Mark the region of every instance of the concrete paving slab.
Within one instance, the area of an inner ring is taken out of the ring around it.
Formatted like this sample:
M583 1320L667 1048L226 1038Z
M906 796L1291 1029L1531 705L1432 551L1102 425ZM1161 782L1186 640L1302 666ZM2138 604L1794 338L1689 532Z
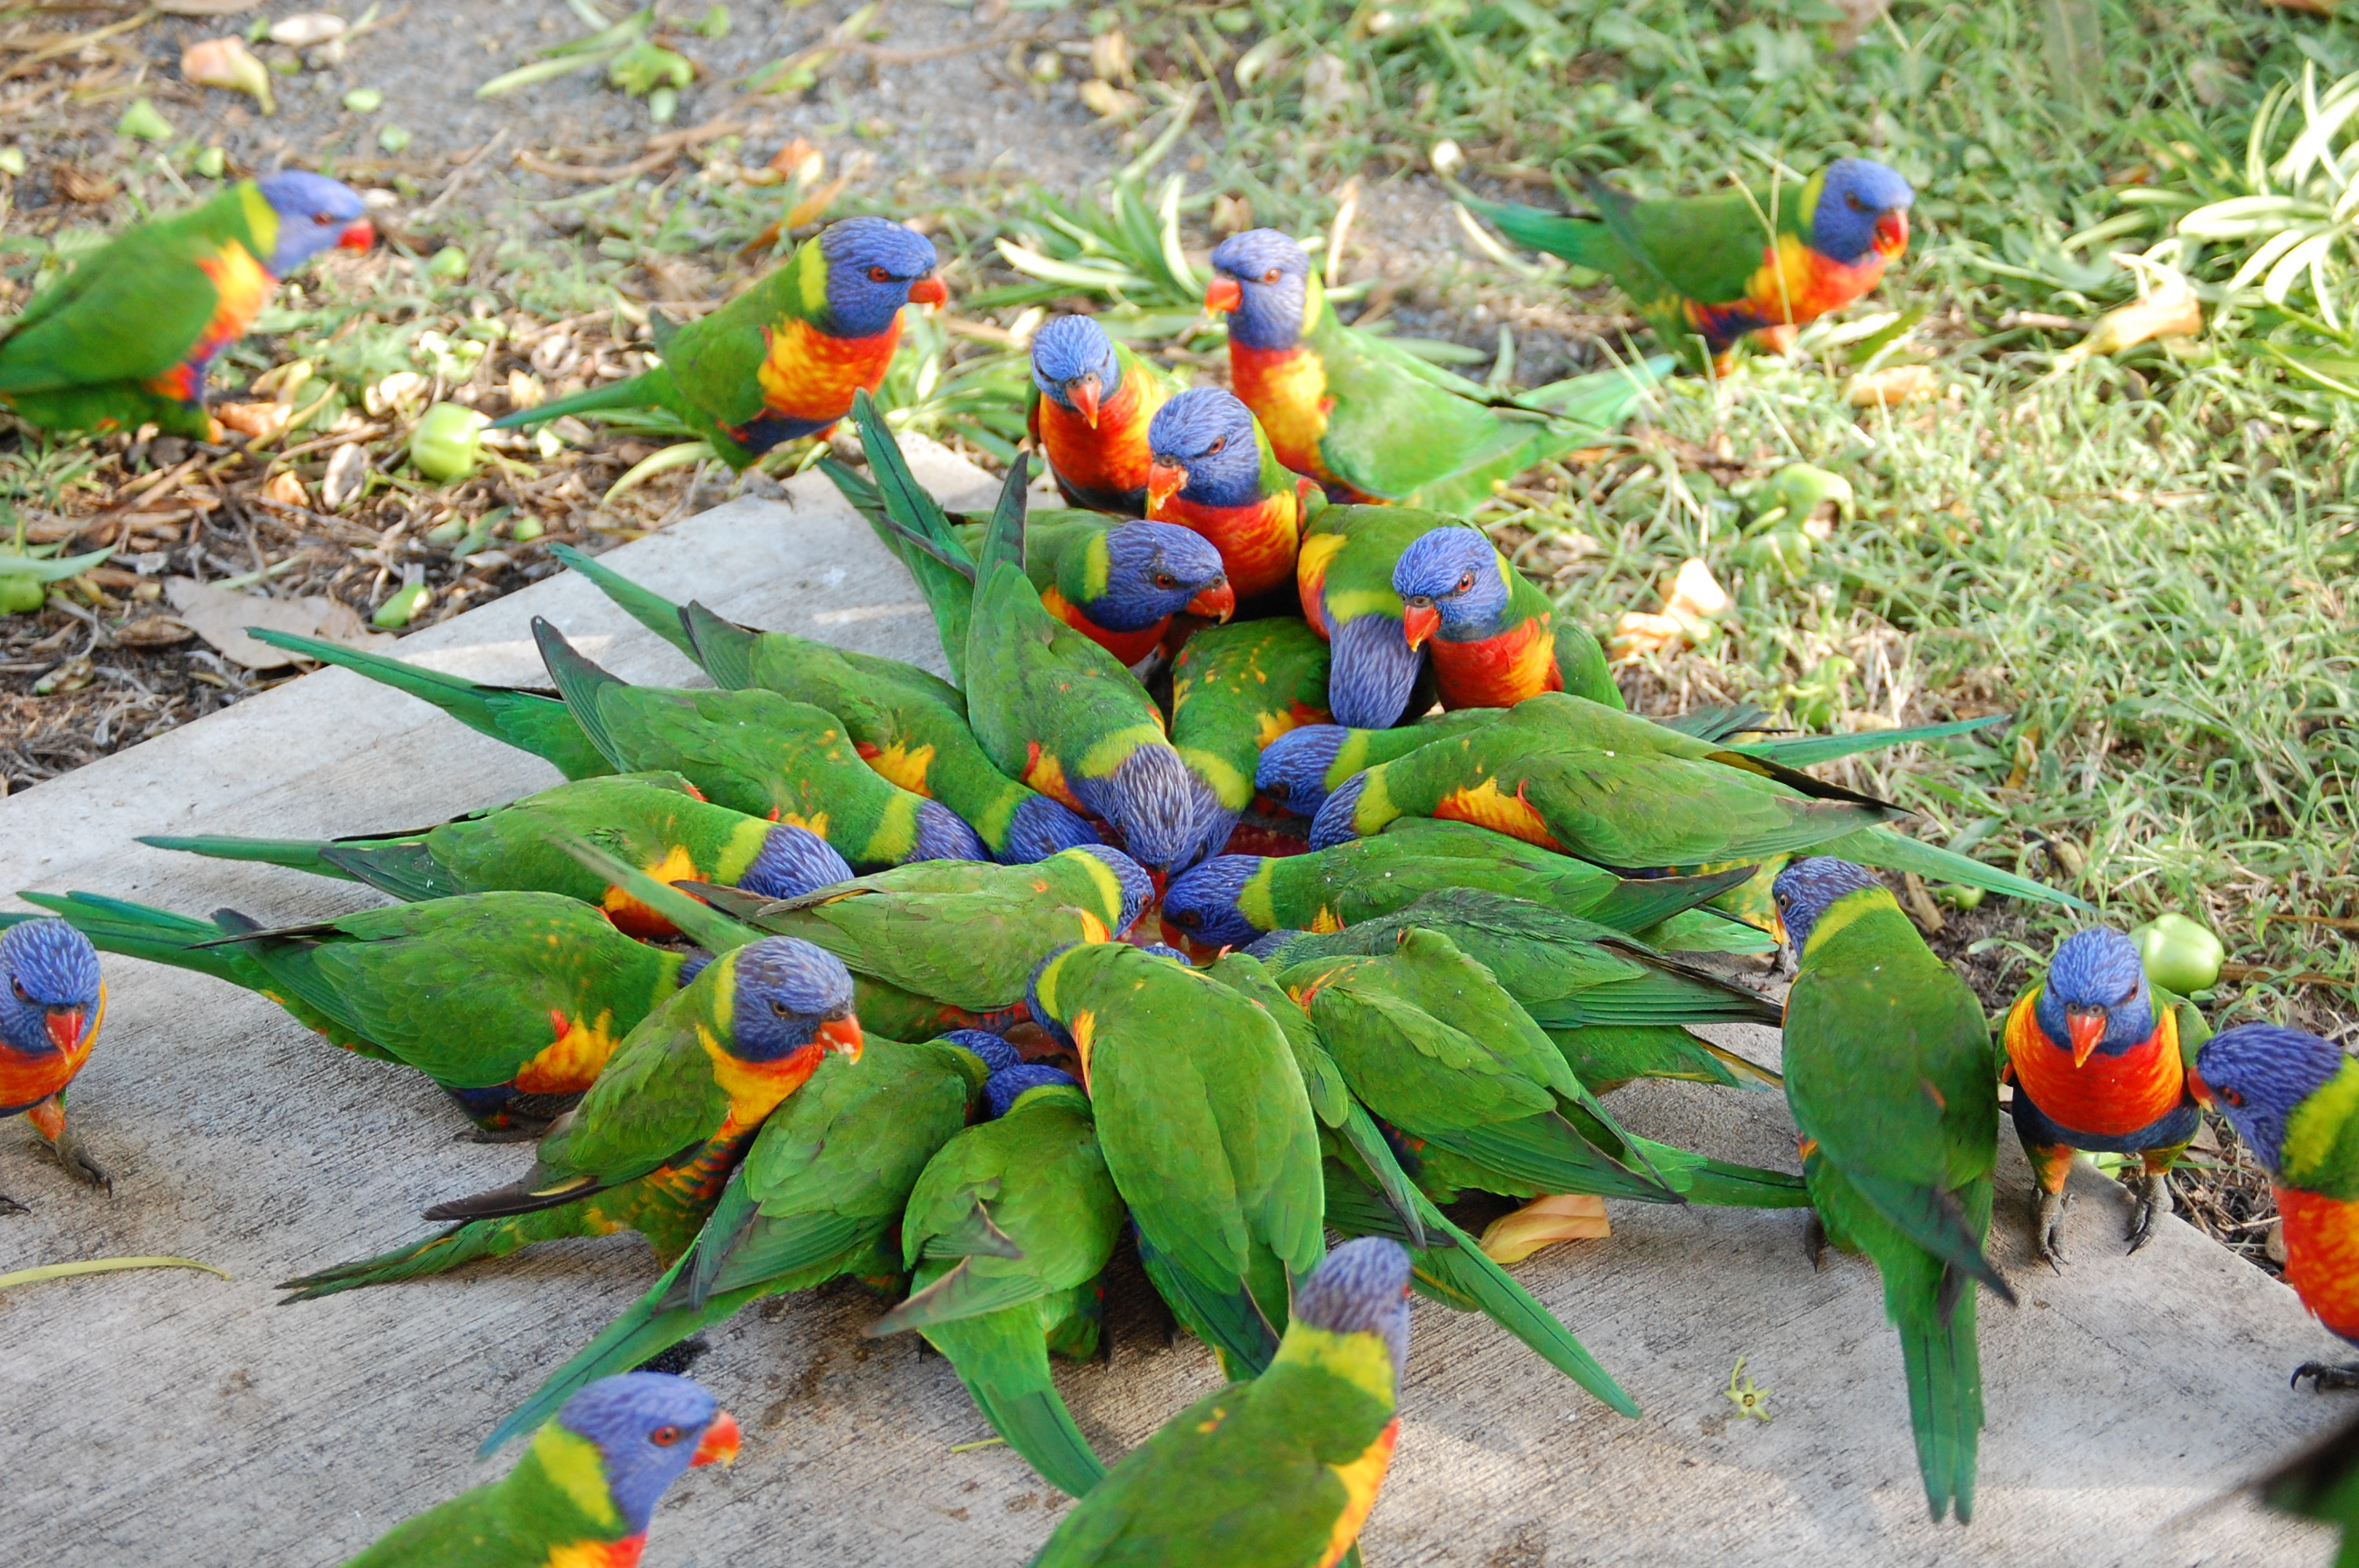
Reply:
M1615 1205L1613 1238L1545 1253L1519 1271L1646 1407L1642 1421L1616 1418L1486 1324L1419 1303L1399 1456L1364 1540L1369 1563L1530 1568L1593 1563L2309 1564L2327 1559L2327 1536L2219 1497L2351 1409L2285 1386L2293 1364L2335 1349L2288 1292L2175 1219L2134 1260L2120 1251L2126 1200L2083 1172L2069 1271L2035 1268L2022 1238L2029 1178L2006 1137L1997 1253L2026 1304L1982 1306L1989 1420L1975 1523L1929 1526L1908 1435L1899 1360L1872 1270L1844 1260L1810 1271L1797 1216ZM421 1206L515 1174L526 1152L456 1141L457 1118L415 1074L333 1052L264 1000L179 972L111 958L107 1032L72 1097L76 1127L118 1178L112 1198L82 1189L29 1153L29 1132L0 1130L0 1187L34 1206L0 1223L0 1269L105 1255L181 1253L225 1267L233 1281L182 1271L105 1275L0 1292L0 1411L10 1430L0 1534L63 1568L151 1562L310 1565L339 1562L399 1519L498 1472L470 1458L483 1433L653 1279L650 1256L628 1237L554 1245L453 1276L279 1308L272 1281L422 1234ZM667 1498L649 1564L1020 1563L1065 1505L1003 1446L950 1452L991 1435L941 1359L858 1334L878 1308L853 1288L755 1308L719 1332L700 1373L745 1422L745 1455L733 1474L696 1473ZM325 671L0 804L0 888L93 889L198 912L228 903L271 921L322 915L372 896L314 878L148 851L133 836L167 830L324 835L430 821L554 783L553 770L342 671ZM626 575L742 620L940 665L915 587L814 475L776 503L737 502L610 556ZM536 677L527 620L540 613L629 678L682 680L687 662L564 576L405 640L406 656L495 681ZM1168 1348L1145 1310L1116 1310L1112 1361L1060 1374L1080 1422L1111 1457L1218 1381L1210 1357L1190 1341ZM1634 1128L1717 1153L1792 1168L1792 1129L1777 1097L1652 1084L1616 1097ZM919 475L960 503L987 503L991 481L939 450L918 453ZM1736 1421L1720 1392L1737 1357L1771 1394L1772 1424ZM1774 1059L1772 1033L1731 1041Z

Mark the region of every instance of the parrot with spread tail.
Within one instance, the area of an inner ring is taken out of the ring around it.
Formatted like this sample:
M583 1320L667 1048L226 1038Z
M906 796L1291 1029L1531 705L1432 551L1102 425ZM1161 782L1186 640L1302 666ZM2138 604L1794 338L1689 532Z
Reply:
M1578 449L1604 443L1669 365L1669 361L1599 373L1506 400L1419 359L1384 338L1341 324L1302 246L1278 231L1257 228L1230 236L1213 249L1206 307L1228 314L1231 382L1286 468L1317 481L1332 502L1394 502L1452 514L1468 511L1523 471Z
M1320 500L1316 486L1281 465L1252 413L1233 394L1217 387L1197 387L1177 394L1159 409L1149 425L1148 518L1190 528L1212 543L1219 552L1234 592L1241 603L1283 589L1291 580L1303 526Z
M821 708L841 720L864 762L891 783L944 805L975 830L995 860L1024 864L1100 838L1082 816L999 772L982 750L966 720L965 697L954 686L910 664L778 633L756 631L727 621L700 604L676 605L561 543L550 550L568 568L588 578L622 608L696 663L724 690L762 689Z
M1208 784L1233 824L1254 802L1256 775L1262 750L1274 739L1299 725L1327 721L1329 646L1299 620L1279 617L1201 630L1186 643L1173 667L1170 734L1172 741L1190 768ZM1217 849L1230 835L1216 828L1207 834L1207 843Z
M332 247L366 250L375 238L360 195L341 182L296 169L234 182L212 200L184 213L139 224L83 258L12 321L0 325L0 406L33 426L61 431L130 431L150 422L166 433L205 442L218 438L204 402L206 376L214 359L252 327L281 278Z
M1484 534L1470 526L1440 526L1408 542L1394 567L1390 582L1402 606L1402 628L1410 649L1429 649L1439 698L1444 709L1509 707L1544 692L1564 691L1616 708L1626 707L1594 634L1570 619L1502 555Z
M1932 1519L1971 1518L1984 1403L1976 1334L1977 1281L2013 1304L2016 1295L1984 1253L1994 1201L1998 1104L1987 1024L1973 991L1926 945L1886 889L1862 867L1823 855L1794 861L1775 881L1775 903L1799 968L1785 1004L1783 1068L1788 1102L1799 1131L1805 1181L1825 1239L1846 1252L1864 1253L1882 1275L1887 1315L1899 1333L1919 1467Z
M1349 1240L1331 1253L1296 1292L1291 1321L1266 1371L1199 1400L1123 1460L1066 1516L1032 1563L1032 1568L1331 1568L1356 1553L1356 1539L1375 1504L1399 1433L1397 1404L1409 1346L1411 1260L1397 1243L1380 1237Z
M2037 1254L2049 1263L2064 1262L2061 1237L2067 1179L2076 1149L2139 1155L2142 1168L2128 1249L2134 1253L2150 1238L2156 1220L2172 1209L2169 1172L2200 1128L2200 1117L2185 1068L2210 1033L2193 1005L2158 991L2149 983L2135 944L2108 926L2078 931L2057 947L2044 979L2020 994L2006 1015L2003 1078L2014 1083L2011 1117L2039 1189L2032 1235Z
M686 1378L657 1372L635 1372L601 1380L576 1392L535 1434L532 1444L510 1473L403 1522L345 1564L345 1568L637 1568L654 1514L667 1488L690 1467L734 1463L742 1439L737 1422L701 1386Z
M1727 373L1739 341L1756 336L1776 352L1790 350L1799 328L1858 300L1876 286L1889 263L1906 252L1914 190L1895 170L1864 158L1836 158L1797 189L1774 185L1703 197L1644 200L1613 189L1593 176L1584 180L1594 215L1560 215L1527 206L1467 199L1469 207L1497 224L1509 239L1606 275L1630 299L1669 351L1690 354L1699 339L1715 373Z
M1087 317L1068 315L1051 319L1036 332L1029 351L1033 388L1027 418L1031 438L1059 491L1069 505L1121 516L1143 517L1147 514L1149 458L1147 433L1150 419L1180 387L1171 377L1110 337L1099 323Z
M532 1172L511 1185L432 1206L424 1217L458 1223L421 1243L293 1279L284 1285L299 1301L439 1272L541 1240L635 1230L668 1265L692 1243L746 1147L776 1108L805 1085L826 1054L859 1057L863 1041L851 976L840 960L806 942L774 935L723 953L630 1033L578 1108L540 1142Z
M92 1184L112 1187L106 1173L68 1132L64 1106L64 1091L88 1060L103 1022L106 993L96 950L88 937L63 920L35 917L0 931L0 971L9 982L0 1000L0 1119L22 1114L69 1171ZM0 1213L19 1212L25 1206L0 1194Z
M657 326L658 365L625 381L516 411L492 424L506 429L605 409L663 407L694 430L733 470L742 471L783 442L823 435L850 410L854 395L878 387L899 343L902 308L909 304L941 305L947 297L930 242L904 226L877 216L839 220L802 244L784 265L711 313L683 327Z

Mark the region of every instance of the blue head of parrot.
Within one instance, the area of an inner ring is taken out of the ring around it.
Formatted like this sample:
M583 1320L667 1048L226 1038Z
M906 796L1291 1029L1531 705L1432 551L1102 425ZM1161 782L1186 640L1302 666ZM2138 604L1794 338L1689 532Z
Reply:
M1369 775L1364 771L1353 775L1329 795L1313 818L1309 841L1313 851L1332 848L1361 837L1354 819L1358 801L1365 788Z
M1773 893L1785 935L1798 957L1806 948L1816 923L1835 902L1848 894L1883 887L1873 872L1858 865L1831 857L1821 856L1794 860L1774 880Z
M790 936L768 936L747 945L735 952L731 1054L747 1062L775 1062L816 1043L826 1051L858 1060L864 1039L855 1013L853 980L842 961L814 945Z
M1084 805L1114 827L1130 856L1145 867L1168 872L1180 870L1199 860L1219 805L1210 787L1188 767L1176 750L1166 744L1140 744L1103 778L1069 776L1069 783Z
M1255 781L1256 789L1288 812L1300 816L1313 816L1327 799L1326 777L1349 736L1349 730L1339 724L1300 726L1281 735L1263 751L1257 763Z
M1022 1057L1016 1048L1000 1036L978 1029L962 1029L945 1032L940 1038L946 1042L964 1048L982 1059L991 1072L995 1073L1022 1064Z
M1295 1293L1290 1314L1293 1323L1337 1335L1369 1334L1381 1337L1389 1350L1394 1369L1396 1397L1405 1372L1410 1328L1410 1260L1406 1249L1387 1238L1367 1237L1346 1241L1327 1255Z
M1153 878L1137 861L1123 850L1094 840L1077 847L1106 864L1115 874L1122 892L1118 918L1109 925L1109 934L1117 938L1131 928L1155 893Z
M1007 1114L1027 1092L1045 1087L1080 1087L1079 1081L1061 1070L1043 1065L1021 1064L995 1071L985 1084L984 1093L991 1119L995 1119Z
M782 823L769 828L762 848L736 883L745 892L770 899L794 898L852 880L853 872L841 854L820 835L798 825Z
M690 1379L665 1373L639 1371L598 1379L567 1400L554 1419L560 1428L596 1445L612 1502L636 1537L647 1533L655 1507L669 1486L691 1466L734 1461L741 1436L736 1423L706 1390Z
M1013 814L1003 850L998 858L1005 864L1027 864L1044 860L1065 849L1101 845L1101 836L1087 819L1049 797L1035 795L1025 799Z
M1459 641L1475 641L1495 629L1508 604L1509 591L1496 552L1486 536L1472 527L1445 527L1425 534L1410 543L1397 563L1391 580L1404 605L1402 630L1408 646L1419 649L1439 629L1445 637Z
M1406 633L1406 621L1374 608L1339 622L1331 619L1331 667L1329 708L1337 723L1351 728L1384 730L1403 721L1426 659L1421 646L1413 645Z
M992 859L988 849L972 826L947 806L935 800L923 799L917 808L914 845L909 858L912 861L935 860L987 861Z
M270 256L260 258L266 270L281 278L315 255L330 248L368 249L375 238L374 227L365 220L365 205L357 192L339 181L302 170L288 170L261 177L255 185L278 218L278 230Z
M1103 537L1109 568L1103 592L1079 607L1097 625L1114 632L1139 632L1182 610L1225 622L1235 603L1217 547L1193 530L1169 523L1130 520L1108 530Z
M1238 901L1243 889L1262 869L1265 858L1252 855L1218 855L1173 880L1166 891L1160 911L1166 939L1184 950L1210 952L1226 947L1245 946L1263 934L1241 911Z
M1310 259L1300 244L1278 230L1256 229L1234 234L1214 248L1210 258L1214 276L1205 293L1207 308L1231 312L1230 332L1234 341L1256 351L1284 350L1296 344L1304 330Z
M2201 1103L2220 1110L2272 1175L2279 1170L2288 1118L2309 1097L2342 1073L2349 1057L2333 1043L2304 1032L2275 1024L2255 1023L2224 1030L2204 1044L2188 1083Z
M2115 1056L2151 1037L2157 1022L2140 954L2126 936L2108 927L2096 926L2075 933L2057 947L2035 1010L2036 1021L2049 1041L2068 1045L2078 1067L2095 1051Z
M1150 494L1158 498L1174 494L1196 505L1228 508L1250 505L1262 498L1260 457L1252 413L1233 393L1219 387L1198 387L1180 392L1159 408L1149 424Z
M1112 340L1096 321L1086 316L1068 315L1052 319L1037 331L1031 346L1031 375L1037 390L1096 427L1099 408L1120 389L1122 368Z
M912 302L940 305L948 297L941 281L933 276L937 259L931 243L901 224L880 217L853 217L832 223L820 234L819 243L827 264L826 294L832 335L849 338L867 338L886 330L902 307Z
M88 937L61 919L43 918L23 921L0 933L0 971L7 981L5 994L0 994L0 1045L19 1056L71 1055L82 1044L102 1006L103 988L98 954Z
M1821 196L1811 217L1810 247L1829 258L1847 266L1859 265L1872 252L1889 259L1905 250L1908 236L1908 212L1914 200L1913 188L1895 170L1871 160L1845 157L1835 160L1825 169Z

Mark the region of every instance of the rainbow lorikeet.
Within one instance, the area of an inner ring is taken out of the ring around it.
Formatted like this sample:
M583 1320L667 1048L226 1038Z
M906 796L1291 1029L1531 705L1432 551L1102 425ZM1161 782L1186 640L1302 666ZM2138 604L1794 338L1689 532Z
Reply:
M982 750L966 721L964 695L947 682L909 664L789 635L742 627L699 605L677 606L566 546L550 549L567 566L589 579L620 606L701 666L723 689L763 689L821 708L840 719L868 766L904 789L941 802L979 834L994 858L1011 864L1040 860L1063 849L1099 841L1096 832L1078 814L1000 773Z
M2186 1081L2186 1068L2210 1033L2195 1008L2150 987L2136 946L2119 932L2098 925L2075 933L2058 946L2044 979L2020 994L2006 1016L2003 1039L2003 1076L2016 1086L2011 1108L2016 1129L2040 1189L2033 1232L2035 1248L2043 1261L2064 1262L2060 1240L2068 1177L2075 1149L2140 1155L2143 1174L2128 1246L2133 1253L2150 1238L2157 1217L2171 1210L2169 1172L2200 1128L2200 1114Z
M576 1392L537 1433L529 1448L510 1473L401 1523L344 1566L353 1568L637 1568L656 1507L669 1486L691 1466L734 1462L741 1441L738 1424L702 1387L684 1377L637 1371L603 1379Z
M1234 610L1234 598L1217 551L1203 537L1173 524L1113 518L1095 513L1059 509L1030 513L1025 524L1024 568L1049 614L1103 646L1125 665L1136 665L1161 644L1175 615L1181 612L1224 622ZM985 527L969 523L954 530L966 551L979 549Z
M1170 376L1112 339L1095 320L1082 316L1060 316L1048 321L1035 333L1030 351L1033 390L1027 416L1031 438L1067 504L1120 516L1145 517L1148 495L1148 424L1157 411L1180 387Z
M1462 708L1450 713L1428 715L1411 723L1391 728L1347 727L1342 724L1301 726L1275 740L1263 754L1256 771L1256 786L1271 801L1295 816L1315 817L1330 795L1353 774L1430 743L1484 727L1502 715L1498 709Z
M1919 1465L1932 1517L1971 1518L1983 1402L1975 1325L1977 1280L2012 1303L2015 1294L1984 1254L1995 1189L1997 1102L1987 1026L1973 993L1925 944L1890 893L1865 869L1828 856L1798 860L1776 879L1776 904L1799 968L1785 1005L1783 1065L1788 1101L1801 1136L1805 1182L1826 1238L1843 1250L1865 1253L1883 1277L1887 1314L1899 1331Z
M151 422L167 433L199 440L215 438L204 401L205 378L214 357L251 328L280 278L329 247L365 249L375 241L361 197L343 183L292 169L234 183L205 204L176 216L140 223L86 257L0 330L0 405L32 425L58 430L128 431Z
M1347 1241L1326 1258L1296 1293L1291 1322L1267 1368L1252 1381L1233 1384L1189 1406L1120 1463L1067 1515L1032 1563L1032 1568L1331 1568L1347 1557L1376 1498L1398 1434L1397 1398L1408 1352L1410 1261L1399 1245L1379 1237Z
M229 909L204 920L92 893L21 895L68 921L103 950L204 974L266 996L339 1047L416 1068L434 1080L485 1134L536 1135L589 1088L623 1037L695 975L704 957L648 946L620 934L600 910L554 892L478 892L362 911L305 925L269 929Z
M1415 508L1351 504L1329 506L1310 520L1296 563L1296 581L1303 615L1312 628L1334 647L1329 705L1339 723L1363 729L1383 729L1404 721L1404 716L1431 706L1430 683L1417 701L1428 659L1404 635L1402 601L1392 585L1393 567L1411 541L1450 521L1438 514Z
M38 918L21 921L0 933L0 969L9 983L0 1000L0 1119L22 1113L69 1170L93 1184L112 1186L103 1170L81 1151L67 1130L63 1099L65 1089L89 1058L103 1021L106 993L96 951L88 937L62 920ZM0 1213L21 1211L23 1205L0 1194Z
M484 1440L479 1457L538 1425L585 1385L639 1366L701 1329L723 1322L757 1299L810 1289L840 1277L881 1281L898 1280L902 1267L893 1234L912 1190L933 1154L965 1126L993 1062L1013 1066L1020 1058L995 1035L964 1034L912 1045L866 1033L859 1061L830 1056L763 1125L694 1242L649 1290L539 1387Z
M2222 1031L2202 1046L2188 1081L2200 1103L2223 1116L2270 1177L2286 1250L2284 1280L2325 1328L2359 1346L2359 1162L2354 1152L2354 1107L2359 1107L2359 1061L2330 1041L2284 1026L2256 1022ZM2294 1382L2310 1376L2318 1389L2359 1389L2359 1365L2312 1363L2296 1369Z
M1576 449L1606 441L1669 362L1597 373L1537 391L1501 407L1485 389L1420 360L1392 341L1341 324L1302 246L1277 230L1257 229L1231 235L1213 249L1206 307L1228 312L1231 382L1287 468L1318 481L1331 501L1395 502L1453 514L1467 511L1523 471Z
M812 832L707 804L678 773L644 773L578 781L426 828L320 840L285 840L220 836L143 837L140 843L215 858L267 863L362 882L408 902L492 891L543 891L564 894L604 908L620 928L639 935L669 935L673 927L617 888L588 871L551 839L551 833L582 833L666 881L690 879L736 887L766 899L793 897L843 880L842 858Z
M733 470L742 471L782 442L822 435L850 409L854 395L879 385L898 345L904 305L945 303L931 243L900 224L875 216L837 221L801 245L788 260L745 292L688 326L657 326L659 365L625 381L513 412L491 427L506 429L597 410L661 406L694 430Z
M1403 607L1403 632L1411 649L1430 649L1440 702L1446 709L1508 707L1543 692L1564 691L1618 709L1626 706L1594 635L1567 618L1474 527L1444 526L1425 533L1407 545L1394 568L1391 581Z
M1717 373L1726 373L1736 342L1754 334L1781 353L1791 346L1799 327L1851 304L1876 286L1889 262L1906 251L1914 191L1897 173L1869 159L1836 158L1795 191L1769 186L1708 197L1645 200L1612 189L1592 176L1585 181L1595 216L1561 216L1527 206L1468 200L1515 241L1609 276L1653 327L1664 347L1685 353L1699 337Z
M1177 394L1159 409L1149 425L1148 517L1188 527L1207 538L1219 551L1233 589L1240 601L1253 600L1283 589L1292 579L1302 527L1318 502L1317 487L1281 465L1252 413L1233 394L1216 387L1197 387Z
M1044 961L1032 981L1032 1018L1077 1056L1107 1165L1136 1223L1145 1270L1180 1321L1221 1353L1226 1365L1255 1369L1267 1366L1286 1318L1289 1281L1307 1273L1321 1253L1321 1183L1316 1124L1294 1056L1275 1018L1249 999L1196 970L1119 942L1068 947Z
M1204 629L1189 640L1173 668L1171 740L1189 766L1208 784L1232 823L1253 803L1259 754L1271 741L1298 725L1327 721L1329 645L1299 619L1281 617ZM1225 843L1229 835L1216 830L1206 837Z
M460 1223L422 1243L288 1281L297 1301L437 1272L543 1240L636 1229L668 1265L692 1242L746 1146L777 1106L799 1090L831 1052L858 1060L863 1042L850 973L830 954L790 937L767 937L724 953L631 1032L578 1108L540 1142L532 1172L512 1185L432 1206L425 1217Z
M1096 1353L1100 1331L1101 1275L1119 1239L1125 1212L1098 1143L1089 1100L1071 1076L1049 1066L1020 1064L995 1070L985 1087L993 1119L951 1138L919 1177L902 1221L902 1262L913 1271L914 1293L865 1331L875 1336L915 1328L947 1358L987 1420L1049 1482L1076 1498L1088 1492L1105 1470L1056 1392L1048 1352L1084 1361Z

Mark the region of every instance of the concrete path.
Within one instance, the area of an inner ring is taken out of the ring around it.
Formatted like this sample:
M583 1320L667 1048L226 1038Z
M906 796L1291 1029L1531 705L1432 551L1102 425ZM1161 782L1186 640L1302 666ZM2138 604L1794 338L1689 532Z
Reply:
M2010 1134L2004 1140L1998 1255L2026 1303L1982 1303L1989 1422L1974 1524L1928 1526L1908 1433L1898 1354L1871 1270L1842 1260L1811 1272L1796 1216L1615 1205L1614 1238L1545 1253L1520 1271L1646 1407L1643 1421L1616 1418L1486 1324L1419 1303L1398 1459L1364 1539L1371 1568L1414 1563L1538 1568L1583 1563L2308 1564L2327 1561L2328 1537L2219 1497L2354 1407L2286 1388L2294 1363L2335 1350L2288 1291L2175 1220L2135 1260L2120 1253L2126 1201L2083 1172L2070 1271L2034 1268L2022 1241L2027 1177ZM33 1207L0 1222L0 1267L151 1252L202 1258L234 1278L162 1271L49 1282L0 1293L0 1537L60 1567L336 1563L402 1517L499 1472L470 1459L481 1434L654 1277L647 1251L628 1237L560 1244L454 1276L279 1308L273 1281L420 1235L422 1206L519 1173L526 1151L454 1141L458 1119L415 1074L333 1052L267 1003L219 983L113 959L106 1033L72 1097L76 1127L118 1179L112 1198L80 1188L31 1153L20 1123L0 1124L0 1187ZM950 1452L991 1435L941 1359L859 1336L875 1303L840 1287L758 1306L719 1332L700 1373L743 1421L747 1444L734 1474L696 1473L666 1500L647 1558L650 1566L1023 1563L1063 1504L1003 1446ZM227 903L270 921L318 916L368 900L348 885L150 851L131 842L143 831L323 835L429 822L555 783L553 771L385 689L330 670L0 803L0 888L94 889L200 913ZM914 587L816 475L789 486L789 503L736 503L608 557L638 581L745 621L940 665ZM687 663L565 576L405 640L406 655L488 680L536 679L527 622L543 614L627 677L679 681ZM1190 1341L1167 1350L1147 1311L1117 1304L1112 1363L1060 1372L1078 1420L1110 1457L1217 1382L1210 1357ZM1642 1084L1615 1099L1634 1128L1720 1154L1792 1168L1792 1129L1777 1097ZM1721 1392L1737 1357L1771 1394L1772 1424L1734 1421ZM987 500L985 478L938 451L918 454L920 476L964 502ZM1774 1035L1748 1031L1742 1047L1774 1059Z

